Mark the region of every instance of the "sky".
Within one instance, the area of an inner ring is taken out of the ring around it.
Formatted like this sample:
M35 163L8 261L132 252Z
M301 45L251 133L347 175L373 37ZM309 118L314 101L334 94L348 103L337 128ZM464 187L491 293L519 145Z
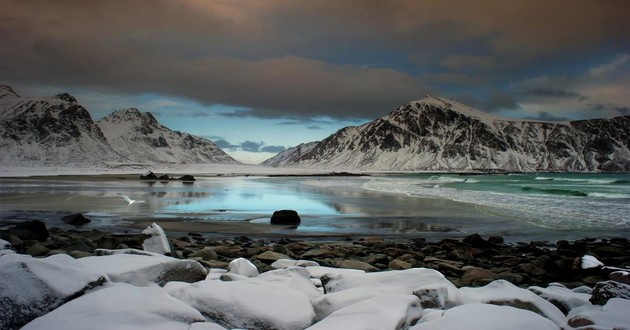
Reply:
M308 1L286 0L136 0L132 1L30 0L0 0L0 83L11 85L22 96L41 96L69 92L98 120L114 110L133 107L150 112L166 127L209 138L235 158L246 163L257 163L296 144L323 139L344 126L362 124L395 110L399 106L428 94L453 99L497 116L557 121L630 115L630 0L476 0L326 0Z

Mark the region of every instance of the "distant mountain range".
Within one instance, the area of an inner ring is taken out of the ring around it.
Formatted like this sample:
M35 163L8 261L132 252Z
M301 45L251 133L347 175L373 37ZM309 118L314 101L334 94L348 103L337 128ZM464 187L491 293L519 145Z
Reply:
M0 84L0 162L13 164L64 165L94 165L106 163L223 163L234 164L238 163L209 140L189 134L171 130L159 124L150 113L142 113L135 109L127 109L114 112L95 123L86 109L79 104L75 98L68 94L61 94L51 97L21 97L9 86Z
M630 116L565 122L549 122L526 120L515 120L498 118L451 100L430 96L407 103L389 114L361 126L343 128L315 145L292 148L266 161L267 165L397 171L520 171L524 172L541 171L630 171Z

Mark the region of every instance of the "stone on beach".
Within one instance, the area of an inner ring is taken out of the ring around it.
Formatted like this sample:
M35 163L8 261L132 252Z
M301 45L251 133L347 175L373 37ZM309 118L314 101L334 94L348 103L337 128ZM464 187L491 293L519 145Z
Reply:
M312 325L315 319L315 314L312 306L309 297L296 289L254 278L231 282L212 280L205 280L168 292L174 297L192 306L209 319L227 328L268 329L304 329Z
M78 226L80 226L91 222L92 221L79 213L69 215L65 216L64 215L61 219L64 223L73 225Z
M380 294L360 301L343 308L337 310L320 321L308 329L312 330L321 329L345 329L349 330L378 329L387 330L406 329L422 316L422 309L419 301L417 297L411 295L397 294Z
M612 298L603 306L595 305L585 305L571 310L567 317L566 328L570 327L575 328L598 329L627 329L630 324L630 299Z
M45 241L50 235L48 230L46 226L42 221L36 220L30 221L24 221L17 224L8 229L8 233L16 236L22 240L32 240Z
M145 329L168 330L188 330L192 323L205 321L201 313L190 306L172 297L159 287L138 287L122 283L111 283L101 289L90 292L79 298L65 304L46 315L36 319L25 326L23 330L50 329L80 330L88 328L96 330L101 329Z
M301 223L301 219L296 211L292 210L279 210L274 212L269 222L273 225L298 225Z
M237 258L230 262L228 266L228 272L241 275L248 277L255 277L259 275L259 271L258 271L257 267L248 260L244 258Z
M99 254L106 253L113 253L113 254L82 258L76 260L86 267L95 271L107 274L113 282L122 282L138 286L151 286L156 284L161 286L170 281L194 282L205 279L207 275L207 270L197 262L193 260L181 260L151 252L128 249L127 250L107 251L97 250Z
M285 267L287 268L273 270L265 272L256 277L258 279L263 280L269 283L273 283L296 289L306 295L311 299L315 299L323 295L313 283L307 270L302 267Z
M177 256L176 252L172 249L165 232L158 224L152 222L152 224L142 231L142 232L146 237L142 245L143 250L171 256Z
M575 292L558 283L553 283L545 288L534 286L528 288L528 289L544 299L550 302L560 309L565 315L574 308L585 305L590 304L589 300L592 294Z
M34 258L30 256L14 253L0 255L0 329L10 329L17 328L33 319L49 312L66 302L83 294L86 290L103 284L107 279L98 271L84 266L72 257L62 254L52 256L45 258Z
M454 307L444 311L439 311L429 314L430 318L423 317L415 326L408 328L411 330L458 330L462 329L473 330L493 330L516 329L557 330L559 326L547 318L530 311L507 306L501 306L489 304L477 303L470 303L463 305Z
M619 298L630 299L630 285L619 282L614 281L610 281L598 282L593 289L592 296L590 300L593 304L601 305L605 305L608 300L612 298Z
M283 259L279 259L275 261L271 264L271 268L279 269L292 266L308 267L309 266L321 266L316 262L308 260L301 260Z

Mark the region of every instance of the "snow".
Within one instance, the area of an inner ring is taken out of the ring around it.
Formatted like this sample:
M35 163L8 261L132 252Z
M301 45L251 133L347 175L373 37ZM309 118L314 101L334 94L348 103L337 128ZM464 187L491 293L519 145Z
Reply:
M305 269L301 267L286 267L288 268L274 270L263 273L258 276L257 279L263 280L269 283L273 283L295 289L312 299L319 298L322 294L311 280L309 272Z
M571 290L560 284L551 284L546 288L535 286L529 287L528 289L541 297L559 307L564 312L583 305L590 305L589 299L591 298L591 294L585 293L581 293Z
M571 310L567 317L567 322L564 328L585 326L589 329L628 329L630 322L630 300L618 298L611 298L604 306L592 305L587 305Z
M171 250L170 245L165 232L158 224L153 223L141 232L148 237L144 241L142 245L143 250L157 253L165 255L167 254L171 254Z
M204 317L197 310L170 296L159 288L136 287L131 285L120 283L112 283L101 289L87 294L66 304L47 314L32 321L22 328L23 330L48 329L82 330L87 328L95 330L102 329L115 329L188 330L192 323L205 321Z
M202 265L195 261L191 260L181 260L159 255L143 255L144 251L138 251L139 254L117 254L80 258L77 262L94 271L107 274L112 281L117 282L123 282L138 286L148 286L163 285L169 281L184 281L188 282L203 279L207 276L207 271ZM130 249L125 251L136 253L134 250Z
M172 296L190 305L201 312L211 320L227 328L298 329L305 329L315 321L315 315L310 300L306 295L295 289L274 283L270 283L259 279L254 278L245 280L224 282L215 280L207 280L198 282L178 290L170 291Z
M228 272L249 277L256 277L259 273L257 267L248 260L244 258L238 258L231 261L228 266Z
M474 303L471 303L455 307L442 312L441 318L437 312L430 313L426 319L424 317L414 326L409 329L414 330L458 330L462 329L473 330L494 330L515 329L558 330L558 325L548 319L529 311L507 306L499 306L490 304Z
M598 268L604 266L604 264L595 257L591 255L583 255L581 259L581 268L584 269Z
M463 287L458 289L458 305L463 305L473 303L483 303L510 306L527 310L532 311L545 317L559 325L565 322L565 315L554 305L529 290L517 287L511 283L504 280L496 280L485 286L476 288L470 287Z
M271 264L271 267L278 269L294 266L306 267L311 266L318 266L320 265L316 262L308 260L300 260L282 259L278 259Z
M414 296L401 294L395 295L390 295L382 294L356 303L338 310L328 316L308 329L312 330L323 329L341 329L348 330L355 329L359 330L372 329L386 330L390 329L394 330L407 328L422 316L422 310L418 298Z

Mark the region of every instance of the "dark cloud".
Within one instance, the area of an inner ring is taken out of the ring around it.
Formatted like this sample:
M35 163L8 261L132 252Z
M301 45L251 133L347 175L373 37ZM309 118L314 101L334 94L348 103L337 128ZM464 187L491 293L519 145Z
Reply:
M548 112L544 111L540 111L536 117L527 117L524 119L530 119L534 120L547 121L555 122L558 121L565 121L569 120L569 118L558 116L553 115Z
M573 98L581 100L586 100L588 97L576 92L553 88L547 87L541 87L537 88L530 89L524 92L525 95L530 96L539 97L562 98Z
M630 1L519 1L489 0L484 2L427 0L374 1L350 0L295 1L285 0L252 1L246 0L219 1L167 0L146 1L0 0L2 11L0 15L0 77L11 82L66 87L80 87L122 94L154 93L191 99L205 105L218 104L242 107L250 111L233 114L260 117L289 117L374 118L385 114L407 101L429 94L443 94L451 90L459 92L464 88L491 89L531 75L532 70L551 71L565 63L569 58L584 64L611 46L617 53L629 52ZM489 111L516 108L509 96L496 94L481 102L480 109Z
M611 103L589 103L588 106L593 110L599 112L612 112L619 115L624 116L630 114L630 107L626 106L618 106Z
M307 129L313 130L317 130L324 129L321 126L317 125L307 125L307 127L306 125Z
M260 142L250 141L249 140L242 142L240 145L241 150L251 152L260 152L260 148L264 145L264 142Z
M469 94L463 94L455 98L457 100L474 108L488 112L495 112L503 110L514 110L518 108L518 106L514 97L504 92L494 91L489 97L485 99L481 99L473 95Z
M219 148L224 149L234 149L240 147L232 144L226 140L222 139L217 139L219 140L214 140L214 142Z
M260 149L261 152L278 153L283 151L287 149L283 146L265 146Z

